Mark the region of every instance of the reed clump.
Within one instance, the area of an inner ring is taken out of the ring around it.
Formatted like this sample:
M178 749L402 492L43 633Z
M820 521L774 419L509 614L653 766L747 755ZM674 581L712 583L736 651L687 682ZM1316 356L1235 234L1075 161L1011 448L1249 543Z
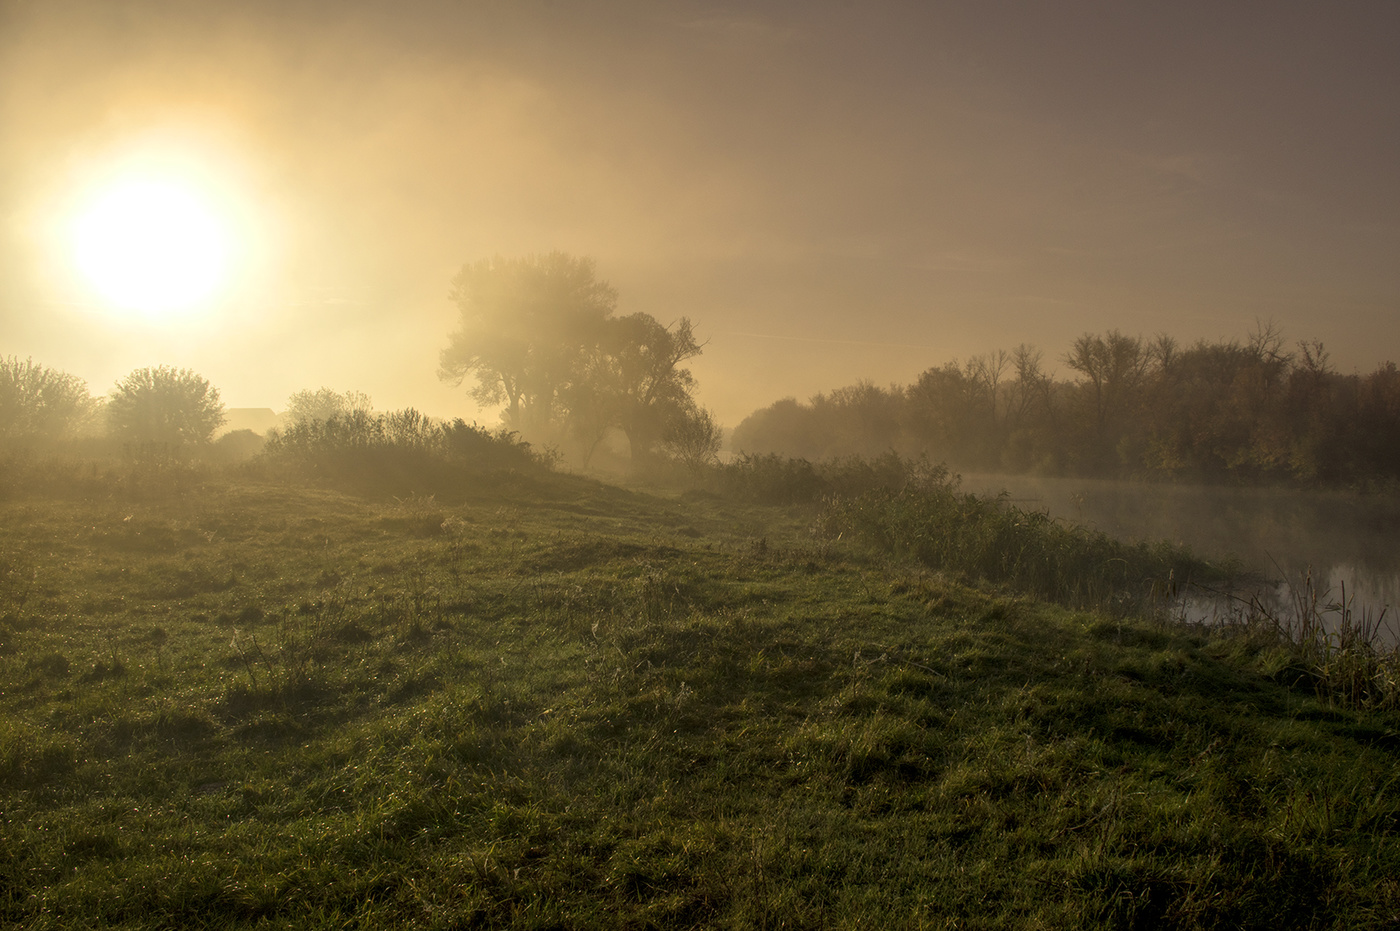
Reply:
M834 495L828 499L819 526L831 537L854 537L886 553L912 558L923 565L1074 607L1126 611L1171 595L1181 584L1222 578L1227 571L1193 556L1187 549L1167 543L1123 542L1098 531L1013 504L1005 496L987 497L957 491L958 478L943 471L899 488L876 487L853 496Z
M1311 688L1321 700L1338 707L1391 711L1400 710L1400 632L1387 619L1387 611L1357 610L1344 585L1336 597L1306 569L1295 582L1286 582L1287 597L1277 607L1266 604L1257 594L1233 599L1232 607L1216 620L1228 632L1254 641L1273 649L1274 676L1293 686Z

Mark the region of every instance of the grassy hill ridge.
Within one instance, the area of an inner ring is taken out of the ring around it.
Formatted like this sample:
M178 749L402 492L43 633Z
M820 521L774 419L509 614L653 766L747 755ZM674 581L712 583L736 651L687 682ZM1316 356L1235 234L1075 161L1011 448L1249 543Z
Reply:
M547 473L485 478L450 495L359 495L234 477L78 484L0 501L0 922L17 927L866 927L1392 927L1400 917L1399 716L1330 706L1304 688L1269 644L988 592L811 532L810 509L750 507L712 496L665 498Z

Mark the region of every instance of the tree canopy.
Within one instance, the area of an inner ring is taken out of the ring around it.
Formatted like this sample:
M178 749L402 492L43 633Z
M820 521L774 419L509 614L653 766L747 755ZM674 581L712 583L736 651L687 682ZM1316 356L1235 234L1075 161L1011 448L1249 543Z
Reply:
M106 407L111 430L119 439L140 444L165 444L171 446L208 443L225 418L218 391L205 379L192 371L163 365L135 370L117 383Z
M477 379L470 395L483 405L505 404L504 419L509 428L534 433L556 419L562 411L562 395L578 376L585 347L595 340L602 323L612 314L618 297L611 286L595 278L594 261L557 252L520 258L493 257L465 265L452 280L449 296L459 309L459 324L440 356L439 377L458 385L469 375Z

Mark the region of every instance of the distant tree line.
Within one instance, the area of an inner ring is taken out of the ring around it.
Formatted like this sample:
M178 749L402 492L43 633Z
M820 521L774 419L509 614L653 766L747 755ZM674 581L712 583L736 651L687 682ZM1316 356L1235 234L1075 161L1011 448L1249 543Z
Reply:
M814 396L807 404L788 397L752 414L733 430L733 446L738 452L789 456L812 460L895 451L906 456L925 455L959 469L1232 482L1297 481L1322 484L1392 483L1400 478L1400 369L1388 362L1366 376L1336 372L1321 341L1301 341L1289 350L1277 326L1265 323L1245 341L1199 342L1185 349L1166 336L1148 340L1114 331L1080 336L1061 360L1073 376L1063 380L1047 373L1042 352L1025 344L928 369L911 385L882 388L867 381Z
M107 397L93 397L82 379L27 359L6 356L0 360L0 496L12 482L72 474L75 461L91 461L94 478L99 462L135 464L142 476L162 481L197 474L187 468L196 463L235 464L257 459L260 474L411 491L424 484L447 489L465 479L479 484L493 477L550 469L555 459L504 428L491 430L457 419L441 422L412 409L377 413L369 396L359 391L301 390L289 396L284 425L261 436L245 429L214 435L227 418L217 390L203 377L187 369L160 366L137 369L117 382Z

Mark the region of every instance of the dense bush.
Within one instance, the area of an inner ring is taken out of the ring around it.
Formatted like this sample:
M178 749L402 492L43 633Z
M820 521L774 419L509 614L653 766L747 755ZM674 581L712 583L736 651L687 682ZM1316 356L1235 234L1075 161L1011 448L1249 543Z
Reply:
M854 456L811 462L804 459L793 459L777 455L742 455L717 470L719 484L725 492L746 501L769 504L797 504L810 503L833 497L851 497L875 490L933 489L947 486L956 481L945 466L932 464L926 457L908 458L890 452L870 459Z
M136 370L117 383L107 403L106 414L112 435L143 456L154 455L153 450L172 454L188 446L203 446L210 442L215 430L225 421L225 414L218 390L206 379L190 370L161 365Z
M437 422L410 408L378 415L361 409L323 419L302 420L270 433L262 454L264 462L309 476L343 480L440 479L467 472L472 474L546 467L553 459L504 429L493 431L460 420Z
M793 459L775 454L751 455L745 454L726 465L719 472L721 486L726 492L746 501L769 504L785 504L808 503L819 499L824 490L814 464L804 459Z

